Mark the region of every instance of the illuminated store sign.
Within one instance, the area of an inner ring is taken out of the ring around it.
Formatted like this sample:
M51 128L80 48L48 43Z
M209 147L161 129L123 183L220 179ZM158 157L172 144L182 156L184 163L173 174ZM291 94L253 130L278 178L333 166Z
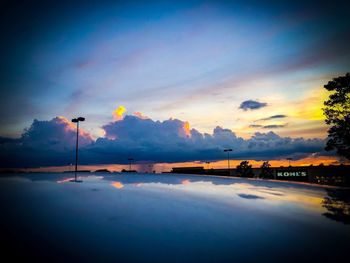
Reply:
M307 171L304 170L300 171L302 170L297 171L299 170L291 171L284 170L282 171L277 171L277 177L306 177L307 175Z

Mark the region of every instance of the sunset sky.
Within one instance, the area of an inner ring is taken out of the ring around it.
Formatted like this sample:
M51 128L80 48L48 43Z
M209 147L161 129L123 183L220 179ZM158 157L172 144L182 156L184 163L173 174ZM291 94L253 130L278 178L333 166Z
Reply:
M74 141L74 126L68 120L82 115L87 119L82 125L82 162L100 164L123 163L129 154L139 160L158 162L184 162L208 159L219 160L224 147L234 147L233 159L281 159L291 156L296 159L326 156L333 160L334 154L324 152L324 140L328 134L321 108L328 95L323 87L330 79L350 71L350 32L349 5L344 1L332 1L327 4L317 1L188 1L80 1L49 3L9 3L1 6L0 81L1 93L0 144L2 157L8 156L0 167L63 165L68 164Z

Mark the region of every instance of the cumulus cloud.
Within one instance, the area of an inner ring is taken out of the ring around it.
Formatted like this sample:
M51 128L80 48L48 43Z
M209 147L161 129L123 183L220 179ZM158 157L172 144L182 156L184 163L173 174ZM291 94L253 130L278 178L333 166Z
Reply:
M16 139L10 139L2 138L0 141L0 147L1 151L0 155L2 160L1 165L3 167L31 166L50 165L58 165L71 163L76 141L76 126L64 117L56 117L49 121L40 121L35 119L30 127L24 130L24 132L20 138ZM82 148L89 145L94 141L90 135L81 128L79 131L79 143Z
M282 137L273 132L263 133L256 132L249 140L239 137L231 130L216 126L212 134L202 133L195 129L190 129L188 122L175 119L171 119L163 121L156 121L127 114L122 120L111 122L103 126L106 135L95 140L87 133L81 130L80 139L80 164L99 164L126 163L129 156L138 161L167 162L173 162L203 160L219 160L225 158L223 150L228 147L233 148L232 157L239 159L245 158L252 159L278 159L286 157L302 158L310 154L322 151L324 147L324 141L319 139L310 139ZM74 161L75 139L75 126L63 117L58 117L48 121L34 121L30 128L26 130L19 139L11 139L1 138L0 147L1 167L12 167L58 165L65 165Z
M56 117L49 121L40 121L35 119L30 127L22 134L21 143L26 146L35 148L37 147L49 150L60 151L64 151L68 148L70 148L75 145L76 141L76 125L64 117ZM89 133L80 128L79 131L79 142L81 146L87 145L93 142L93 140Z
M267 103L260 102L252 100L247 100L245 101L244 101L240 104L239 109L241 109L245 111L250 110L254 110L262 108L267 106Z
M126 139L134 141L138 141L142 138L146 138L150 140L155 142L159 140L166 141L173 139L171 138L183 137L187 137L187 130L185 129L186 123L177 119L170 119L162 122L158 121L154 121L150 119L139 118L138 116L126 115L122 121L111 122L107 124L102 127L105 131L105 136L110 139L117 139L122 140Z
M114 161L125 162L128 155L132 156L137 160L150 160L156 162L173 162L203 160L217 160L225 158L222 150L229 147L234 149L232 156L233 158L266 159L279 159L288 156L292 156L297 159L308 155L311 153L322 151L324 147L324 141L319 139L310 139L282 137L273 132L263 133L256 133L249 139L244 139L236 135L233 131L218 126L214 129L212 134L202 133L195 129L191 129L188 137L185 129L187 123L176 119L170 119L162 122L149 119L145 120L132 116L126 116L122 121L109 123L103 127L105 129L107 137L98 139L92 148L94 150L98 149L99 159L107 160L112 156Z

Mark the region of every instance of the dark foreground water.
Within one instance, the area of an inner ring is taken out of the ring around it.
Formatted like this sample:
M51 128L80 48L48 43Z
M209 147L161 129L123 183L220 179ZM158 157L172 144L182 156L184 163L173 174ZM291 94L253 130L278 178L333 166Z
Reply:
M139 174L94 174L81 177L83 183L73 183L68 181L66 174L3 175L0 179L1 220L1 262L13 262L19 259L23 262L53 261L68 262L349 262L350 227L349 214L349 194L347 190L295 184L239 179L196 176Z

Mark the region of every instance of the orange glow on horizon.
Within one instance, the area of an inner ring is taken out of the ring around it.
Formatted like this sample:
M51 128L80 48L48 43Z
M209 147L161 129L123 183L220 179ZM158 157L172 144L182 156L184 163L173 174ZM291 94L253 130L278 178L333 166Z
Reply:
M337 165L341 164L339 158L335 156L311 156L298 160L291 160L291 166L307 166L312 165L316 166L320 164L329 165ZM195 161L191 162L165 163L152 163L152 171L154 170L159 173L160 172L169 172L174 167L184 167L203 166L206 170L208 166L204 161ZM102 164L100 165L79 165L79 169L84 170L91 170L92 172L99 169L107 169L112 172L119 172L123 169L129 169L128 164ZM13 169L14 171L31 172L57 172L72 171L72 167L68 165L64 166L60 166L42 167L26 169ZM211 161L209 164L209 169L227 169L227 159L225 160ZM282 166L287 167L289 166L289 160L270 160L269 162L272 167L278 167ZM136 163L132 166L139 172L149 172L149 163ZM249 160L248 158L249 163L255 168L262 166L263 161ZM243 160L230 160L230 164L231 168L235 168ZM342 162L345 164L350 164L350 162Z

